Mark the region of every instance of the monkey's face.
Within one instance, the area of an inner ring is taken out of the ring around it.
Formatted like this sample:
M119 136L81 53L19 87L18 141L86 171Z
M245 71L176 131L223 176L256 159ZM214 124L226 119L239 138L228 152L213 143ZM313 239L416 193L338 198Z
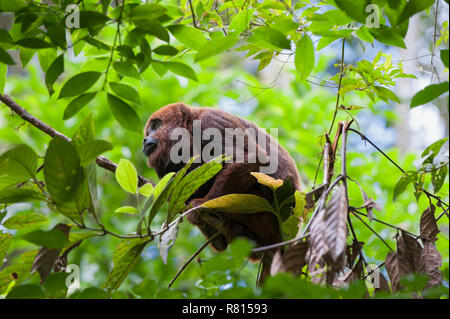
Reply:
M177 128L187 128L191 133L192 119L190 108L181 103L166 105L151 115L145 126L144 132L143 149L144 154L148 157L148 165L156 170L157 173L160 178L169 172L173 171L177 171L185 164L179 165L173 164L170 159L170 153L171 147L178 141L170 139L171 132Z

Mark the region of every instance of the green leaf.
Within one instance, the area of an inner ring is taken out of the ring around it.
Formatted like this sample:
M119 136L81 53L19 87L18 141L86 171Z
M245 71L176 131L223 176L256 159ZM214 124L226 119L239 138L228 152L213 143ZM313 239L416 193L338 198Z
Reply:
M2 48L0 46L0 62L2 62L9 65L14 65L15 63L14 61L9 54L9 53Z
M43 201L45 198L41 193L32 188L20 187L22 188L5 189L0 192L0 204L9 204L21 202L25 202L37 200Z
M14 287L11 291L6 297L6 299L45 299L45 295L42 289L39 285L33 284L27 284L23 285Z
M109 150L113 149L113 147L109 142L102 140L92 140L82 145L79 149L80 158L82 167L83 166L85 166L94 160L101 154Z
M62 249L67 241L67 237L61 230L57 229L51 229L53 230L45 231L39 230L28 233L21 236L21 238L36 245L45 247L51 249Z
M426 159L422 163L426 164L428 163L433 164L434 159L437 155L441 149L444 144L448 141L448 138L444 138L435 142L430 145L422 152L421 157Z
M436 1L434 0L409 0L408 2L401 13L399 18L397 22L397 25L408 19L413 16L413 15L426 9L432 5Z
M173 56L177 54L178 52L178 51L175 47L168 45L161 45L154 49L153 48L153 52L160 55Z
M48 218L45 216L41 214L33 213L19 213L15 215L4 221L3 225L5 228L12 229L21 229L38 226L44 224L48 222Z
M9 250L12 243L13 237L11 234L5 233L0 232L0 267L2 266L4 259L6 256ZM0 292L1 294L1 290Z
M30 147L25 144L20 144L0 155L0 189L6 187L15 185L34 177L37 169L37 154Z
M110 108L113 115L119 123L121 125L125 128L131 131L137 132L141 132L142 126L139 118L135 110L128 104L122 100L112 94L108 94L107 97Z
M130 206L123 206L113 211L116 213L136 214L139 212L136 207Z
M314 68L315 62L315 55L314 46L312 41L309 36L305 34L297 43L296 47L295 62L295 66L300 76L300 80L305 80L311 73Z
M52 62L47 71L45 75L45 82L50 94L53 94L54 90L53 89L53 85L57 79L64 71L64 54L61 54Z
M80 110L90 102L93 100L97 93L98 92L90 92L78 96L71 101L70 101L65 110L63 116L63 120L66 120L72 117L77 114Z
M143 196L148 197L153 193L154 188L152 184L148 183L139 188L138 193Z
M184 207L185 203L198 188L209 180L217 174L222 168L221 162L223 157L219 156L206 163L195 169L188 174L176 185L171 195L169 203L169 216L168 220L170 221L172 216L177 213L181 211Z
M361 0L352 1L346 0L335 0L336 5L350 17L350 18L354 19L359 22L364 23L365 23L367 15L366 10L365 12L367 5L367 1Z
M123 281L127 276L138 259L147 242L137 239L133 240L122 240L116 248L113 259L114 266L112 270L108 276L104 285L109 291L118 289Z
M129 160L125 159L121 159L115 172L115 176L117 181L124 190L133 194L136 194L138 185L138 181L137 172L133 164Z
M252 19L255 9L246 9L248 10L243 10L236 15L234 16L229 25L229 32L233 35L240 35L248 26Z
M130 77L138 79L140 79L140 77L139 73L135 67L131 64L127 62L116 62L113 64L113 68L122 76L126 77Z
M447 49L445 50L440 50L440 56L443 63L445 67L449 68L449 50Z
M211 40L199 49L197 54L195 57L195 62L197 62L218 54L229 49L234 46L237 42L239 38L233 37L223 37L217 38Z
M208 201L202 204L201 206L216 210L221 212L232 213L249 214L269 211L275 214L274 210L268 201L264 198L256 195L250 194L228 194Z
M379 42L398 47L405 49L406 49L406 45L405 45L403 37L399 35L391 28L387 27L381 24L379 28L369 28L369 31L373 37L379 41Z
M268 27L258 27L252 30L252 37L248 38L248 42L254 43L258 45L262 45L264 48L275 49L291 49L291 45L290 42L283 33L275 29Z
M101 72L89 71L88 72L84 72L76 75L72 77L65 83L60 92L59 98L70 97L78 95L84 92L94 85L102 74Z
M179 62L166 62L164 63L163 63L165 68L174 73L181 76L191 79L191 80L198 81L197 76L194 70L189 66L183 63Z
M15 44L16 44L26 48L36 49L40 49L54 47L54 45L43 40L38 38L27 38L16 41Z
M7 71L7 65L5 64L0 64L0 94L4 94L4 89L6 81Z
M417 172L413 171L411 172L407 172L400 177L399 181L395 184L393 199L395 202L399 195L403 193L406 189L409 184L414 182L416 180L417 176Z
M113 82L110 82L109 85L113 92L119 97L129 101L137 104L141 104L141 101L139 96L139 92L134 88L126 84Z
M66 28L61 25L56 24L54 25L48 25L46 35L50 38L51 42L58 46L65 51L66 47Z
M45 155L44 176L47 189L50 194L57 204L63 205L67 202L73 201L78 198L77 193L83 180L83 172L80 165L80 159L78 153L73 144L56 135L51 141L48 147Z
M49 48L47 49L42 49L38 50L38 58L40 66L44 73L46 73L47 72L49 67L54 60L57 56L57 52L56 48Z
M198 51L208 42L201 31L195 28L179 24L177 25L173 25L168 27L168 29L176 39L188 47Z
M150 20L136 20L136 25L147 33L156 37L166 42L170 42L170 36L166 28L162 26L159 22Z
M433 169L431 178L433 187L434 189L434 193L437 193L442 187L444 183L447 176L447 170L448 172L447 165L445 165L438 170L434 170Z
M10 44L14 41L13 40L11 36L8 31L2 28L0 28L0 42Z
M378 96L385 101L388 102L388 98L389 99L400 104L401 103L397 96L396 97L395 93L388 89L384 87L378 86L374 86L374 88Z
M90 142L88 141L90 141L94 140L95 136L95 131L93 119L92 114L90 114L79 126L74 133L72 137L72 142L78 150L83 144Z
M442 82L444 83L437 84L433 84L426 87L422 90L415 94L413 98L412 99L410 106L411 108L428 103L434 100L443 94L449 91L449 82Z
M154 20L159 18L165 14L167 10L164 6L154 3L149 3L151 4L146 4L140 5L136 7L131 11L130 16L133 20Z
M89 28L98 25L103 25L110 20L107 16L102 13L95 11L85 10L79 12L80 22L80 28Z
M150 225L153 219L163 204L169 196L172 189L171 184L172 186L174 172L170 172L163 177L155 186L152 195L148 198L144 204L143 213L144 214L149 210L148 217L148 224ZM140 219L139 225L141 224L145 215L141 215L141 221Z

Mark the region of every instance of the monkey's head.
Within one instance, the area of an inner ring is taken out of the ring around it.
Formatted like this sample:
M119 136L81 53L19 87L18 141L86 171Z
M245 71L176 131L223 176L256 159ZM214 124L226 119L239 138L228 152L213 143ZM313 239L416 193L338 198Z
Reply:
M192 132L192 127L193 115L191 109L183 103L174 103L163 107L151 115L146 124L144 129L143 152L148 158L148 165L156 170L157 173L160 178L169 172L173 172L177 171L183 167L185 163L174 164L170 159L170 153L171 147L178 141L170 139L171 132L177 128L185 128L190 132Z

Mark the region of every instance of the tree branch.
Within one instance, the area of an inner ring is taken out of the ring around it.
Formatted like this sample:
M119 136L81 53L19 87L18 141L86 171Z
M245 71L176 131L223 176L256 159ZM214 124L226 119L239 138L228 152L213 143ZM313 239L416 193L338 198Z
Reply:
M50 126L43 122L39 119L32 115L7 95L0 95L0 100L7 106L15 113L19 115L21 118L30 123L37 128L48 135L52 137L58 136L70 142L71 140L70 138L54 129ZM117 167L115 163L103 156L98 156L96 159L96 164L101 167L105 169L114 173ZM144 177L138 175L138 182L139 186L149 183L154 184Z

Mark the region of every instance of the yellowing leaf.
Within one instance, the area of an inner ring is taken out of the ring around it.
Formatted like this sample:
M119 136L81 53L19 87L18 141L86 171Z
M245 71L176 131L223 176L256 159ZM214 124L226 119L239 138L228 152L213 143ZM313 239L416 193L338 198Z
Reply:
M121 159L115 173L116 180L125 191L135 194L137 191L138 180L137 176L137 172L133 164L129 160L125 159Z
M283 185L283 180L278 179L274 179L274 178L265 174L257 172L251 172L250 174L256 178L260 184L267 186L274 190L275 190Z
M152 193L154 188L152 184L148 183L139 188L138 193L146 197L149 197Z
M272 207L268 201L264 198L256 195L250 194L229 194L211 200L204 203L201 206L216 210L223 212L232 213L248 214L269 211L275 213Z
M124 206L119 208L114 211L115 213L119 213L134 214L138 213L138 211L135 207L131 206Z

